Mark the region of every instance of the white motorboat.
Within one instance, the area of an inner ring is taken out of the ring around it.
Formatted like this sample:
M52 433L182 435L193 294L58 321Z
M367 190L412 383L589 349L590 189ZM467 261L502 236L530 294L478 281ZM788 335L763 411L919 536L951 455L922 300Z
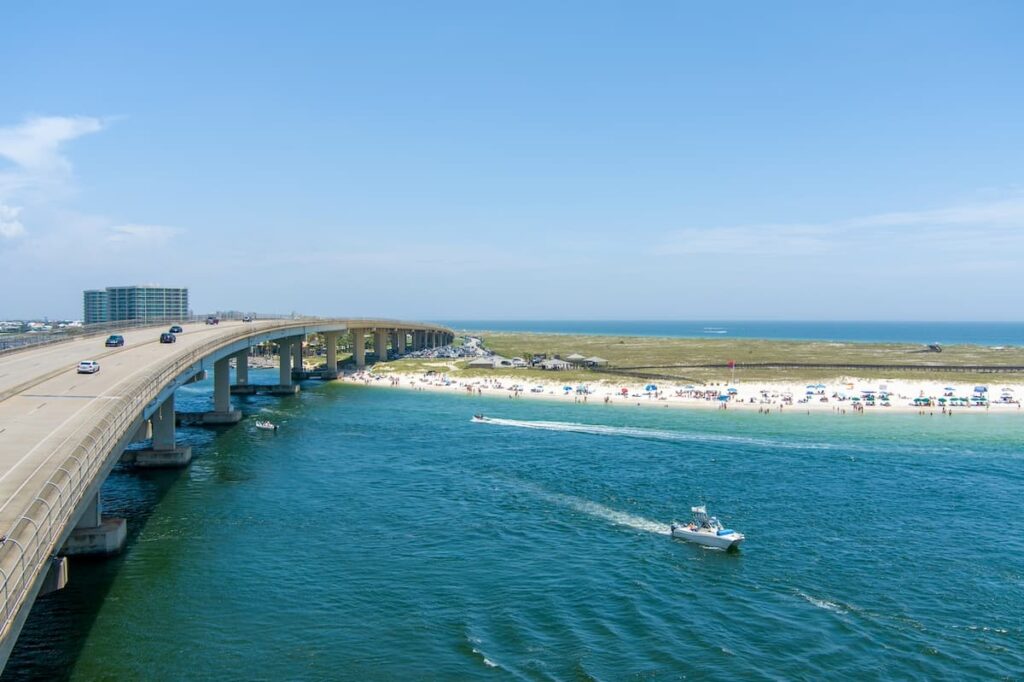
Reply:
M278 430L278 426L269 421L264 420L264 421L255 421L255 427L259 429L267 430L271 430L275 431Z
M675 523L671 524L671 536L708 546L726 550L737 548L745 538L743 534L724 527L717 517L709 516L704 505L691 507L693 518L690 523L683 525Z

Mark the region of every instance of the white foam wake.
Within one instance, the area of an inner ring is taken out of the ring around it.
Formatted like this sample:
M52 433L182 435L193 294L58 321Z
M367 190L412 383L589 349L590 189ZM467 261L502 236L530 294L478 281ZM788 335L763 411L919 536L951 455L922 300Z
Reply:
M575 510L593 517L609 521L614 524L656 534L667 535L671 533L670 525L610 508L592 501L564 494L551 492L532 484L519 482L520 486L546 501Z
M703 433L687 433L647 428L610 426L595 424L549 421L532 421L498 418L487 418L483 423L508 427L622 437L675 442L722 442L802 449L817 449L828 448L828 445L810 443L804 444L728 435Z

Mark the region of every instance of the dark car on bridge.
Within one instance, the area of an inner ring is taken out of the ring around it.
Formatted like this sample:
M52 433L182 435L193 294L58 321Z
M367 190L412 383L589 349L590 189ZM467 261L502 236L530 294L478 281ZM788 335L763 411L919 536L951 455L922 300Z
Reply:
M170 333L174 334L183 333L183 328L179 325L174 325L170 327L169 332Z
M206 324L209 325L215 325L219 324L219 320L220 319L215 316L209 316L206 320Z
M160 343L176 343L176 338L175 334L167 332L161 334L159 339Z
M105 347L117 347L124 346L125 342L123 335L110 335L107 339L105 343Z

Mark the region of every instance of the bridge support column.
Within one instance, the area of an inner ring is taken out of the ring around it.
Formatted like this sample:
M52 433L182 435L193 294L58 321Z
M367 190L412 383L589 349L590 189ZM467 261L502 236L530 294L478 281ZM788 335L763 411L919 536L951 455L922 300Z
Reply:
M230 390L231 394L237 394L250 395L256 393L256 386L249 384L248 375L248 364L249 350L247 349L234 355L236 363L236 379L235 384L231 385Z
M150 448L137 451L126 451L121 461L132 459L136 466L144 468L177 468L186 466L191 461L192 453L190 446L176 447L175 420L175 402L173 392L160 406L152 416L151 421L153 433L152 444Z
M325 380L330 380L337 379L339 375L337 365L337 346L338 332L325 332L324 337L326 348L326 369L321 373L321 378Z
M398 330L397 337L397 341L396 352L399 354L404 354L406 351L407 334L407 330L402 329Z
M352 339L353 354L355 361L356 367L360 369L365 367L365 329L354 329L351 331Z
M375 351L377 362L383 362L387 360L387 332L384 330L376 330L374 335L375 347Z
M234 424L241 420L241 411L232 409L230 397L230 356L216 361L214 365L214 411L203 414L203 424Z
M87 506L76 526L66 541L61 553L70 556L117 554L123 547L126 539L126 519L113 517L103 518L100 494L97 492Z
M293 338L283 338L277 340L279 351L279 383L268 388L267 392L272 395L293 395L299 392L299 385L292 382L292 369L291 365L292 355L291 345L299 339Z
M292 350L293 376L296 372L301 375L304 373L302 350L303 337L296 337L293 341L291 348Z

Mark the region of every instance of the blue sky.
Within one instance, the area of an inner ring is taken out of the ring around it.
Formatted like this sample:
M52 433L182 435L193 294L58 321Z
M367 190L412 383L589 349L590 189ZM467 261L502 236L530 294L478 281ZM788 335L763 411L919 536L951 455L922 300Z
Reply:
M418 318L777 319L1022 319L1024 262L1024 6L1019 3L616 3L586 2L288 3L22 3L4 8L0 60L0 317L80 315L82 289L129 283L189 285L194 307Z

